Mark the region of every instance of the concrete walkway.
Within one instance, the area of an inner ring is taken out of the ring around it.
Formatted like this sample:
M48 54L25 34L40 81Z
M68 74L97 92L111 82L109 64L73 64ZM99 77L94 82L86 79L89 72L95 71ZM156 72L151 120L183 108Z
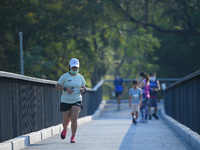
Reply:
M131 150L133 149L142 150L193 150L192 146L189 144L179 135L163 121L162 117L158 113L159 121L154 119L145 123L138 123L138 125L133 125L130 114L130 110L127 103L122 103L121 110L117 110L117 105L114 103L107 103L104 109L99 118L83 125L79 126L77 132L76 139L77 143L73 144L70 143L71 132L69 129L65 140L61 140L59 135L54 136L43 141L25 148L25 150L42 150L46 149L61 150L67 149L76 150L119 150Z

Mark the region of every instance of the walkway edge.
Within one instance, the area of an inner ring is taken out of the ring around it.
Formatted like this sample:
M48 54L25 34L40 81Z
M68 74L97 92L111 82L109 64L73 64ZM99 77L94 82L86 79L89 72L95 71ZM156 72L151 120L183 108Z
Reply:
M31 145L32 144L34 144L50 137L60 133L62 130L63 129L62 124L60 124L55 126L54 126L40 130L41 131L34 132L21 136L15 138L4 142L0 143L0 150L19 150ZM100 104L98 108L93 115L83 117L78 119L78 125L82 125L91 121L98 118L100 114L104 108L105 104L106 106L106 101L103 100ZM68 126L70 127L71 122Z
M161 100L160 105L161 110L161 114L166 122L176 131L189 143L197 150L200 150L200 135L192 130L186 126L180 123L171 117L169 116L165 113L164 104L164 100Z

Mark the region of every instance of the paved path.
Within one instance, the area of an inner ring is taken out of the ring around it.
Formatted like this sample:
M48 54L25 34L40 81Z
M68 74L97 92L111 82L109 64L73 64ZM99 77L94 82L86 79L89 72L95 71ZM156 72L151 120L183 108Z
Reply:
M45 149L62 150L66 149L77 150L123 150L133 150L131 149L143 150L193 150L192 146L186 142L183 138L167 125L165 123L161 117L158 121L154 119L146 123L138 123L138 125L133 125L131 121L130 110L128 107L128 103L122 103L122 110L117 110L117 105L113 103L107 103L99 119L94 120L78 127L76 138L77 142L78 143L72 144L68 141L70 141L71 131L68 131L67 136L65 140L61 140L59 135L54 136L43 141L25 148L27 150L41 150Z

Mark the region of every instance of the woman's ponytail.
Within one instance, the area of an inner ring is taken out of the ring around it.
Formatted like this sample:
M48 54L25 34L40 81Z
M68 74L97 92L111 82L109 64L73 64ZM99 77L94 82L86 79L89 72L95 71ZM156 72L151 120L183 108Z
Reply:
M150 80L150 76L146 74L145 77L146 81L146 85Z

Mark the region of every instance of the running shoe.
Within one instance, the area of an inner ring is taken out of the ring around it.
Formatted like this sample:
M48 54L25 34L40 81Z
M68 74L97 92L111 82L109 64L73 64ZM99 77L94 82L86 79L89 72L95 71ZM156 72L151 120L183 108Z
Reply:
M135 119L134 125L137 125L137 121Z
M145 118L144 120L143 118L141 119L140 119L139 123L144 123Z
M152 118L150 114L149 116L149 120L153 119Z
M159 119L155 113L151 116L155 117L157 120Z
M135 126L137 123L136 119L134 118L133 117L132 122Z
M71 139L70 143L76 143L75 137L72 136Z
M61 132L61 139L65 139L67 131L67 130L62 129L64 130Z
M133 118L132 121L132 123L135 123L135 118Z
M149 122L145 119L144 118L143 123L147 123Z

